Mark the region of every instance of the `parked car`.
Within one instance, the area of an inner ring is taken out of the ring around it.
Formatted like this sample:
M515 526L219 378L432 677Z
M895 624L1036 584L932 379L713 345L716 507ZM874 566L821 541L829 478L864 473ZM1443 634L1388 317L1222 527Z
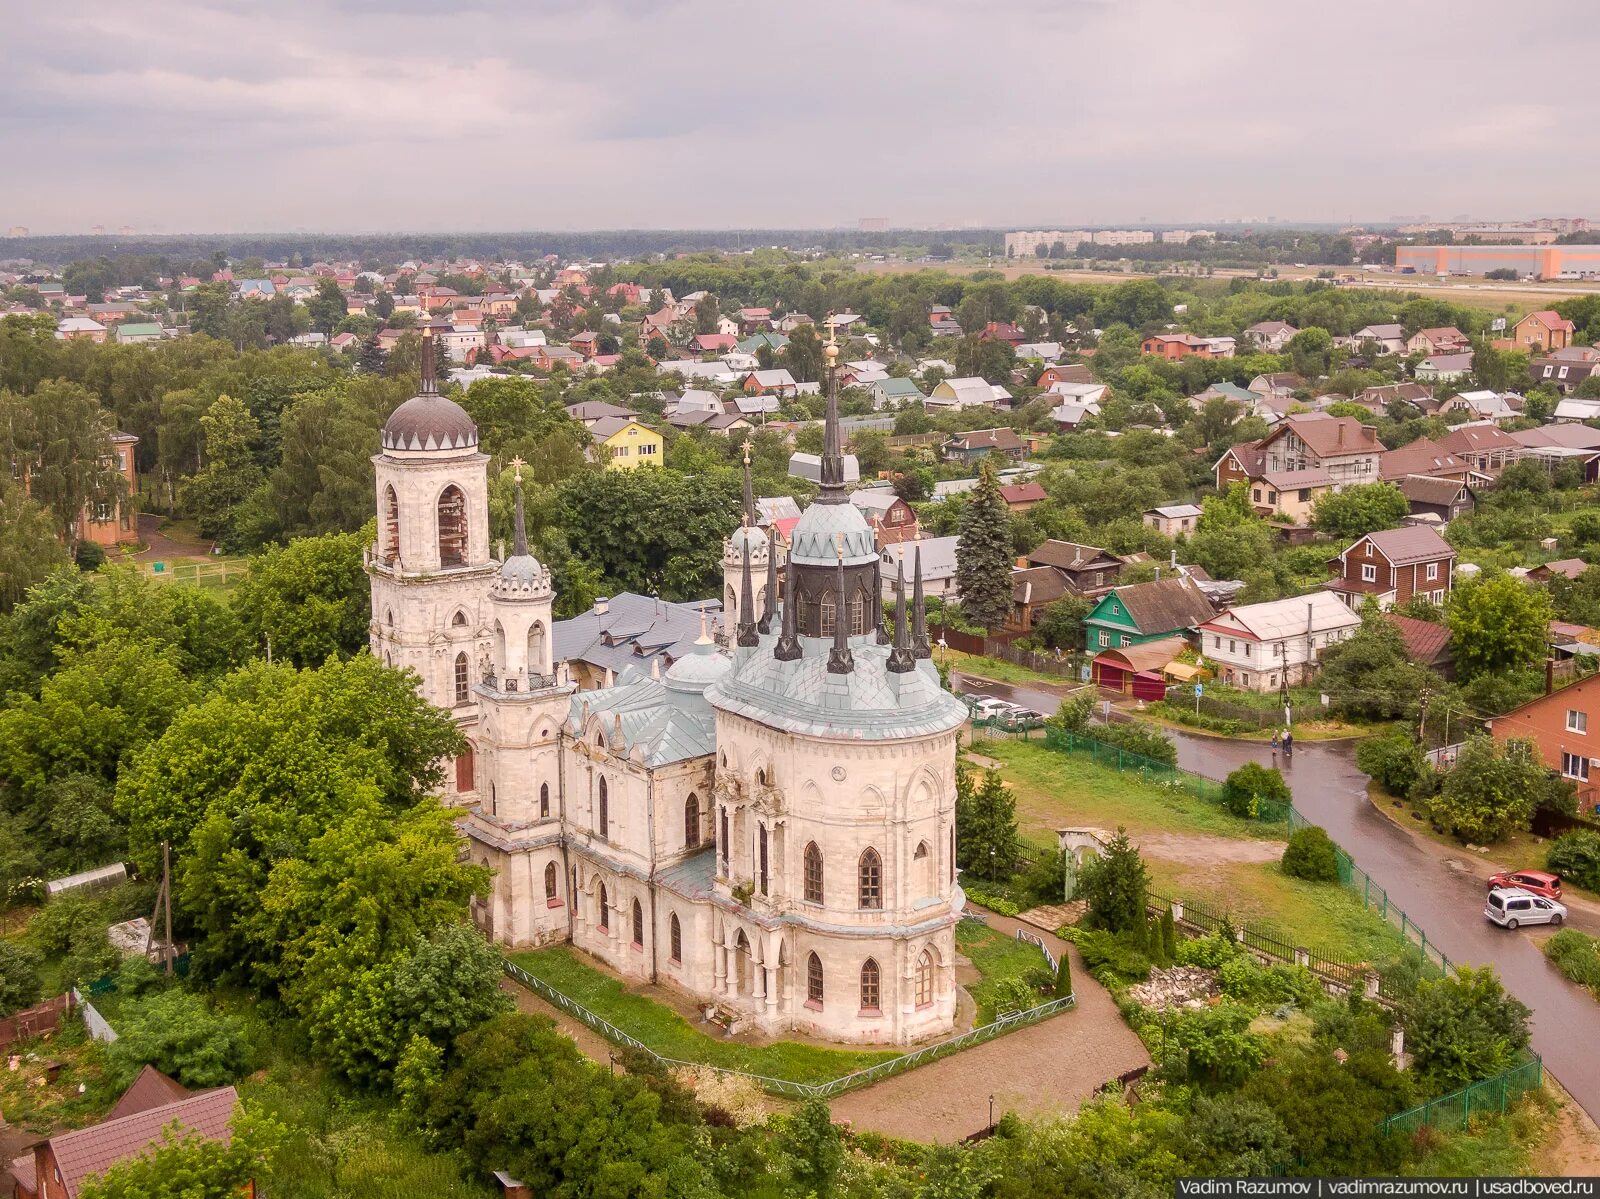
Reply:
M1560 900L1562 896L1561 878L1556 874L1535 870L1499 872L1488 879L1488 889L1507 888L1521 889L1548 899Z
M1535 895L1517 888L1498 888L1488 893L1485 915L1490 921L1513 931L1522 925L1547 924L1558 926L1564 921L1567 911L1564 905L1554 900Z

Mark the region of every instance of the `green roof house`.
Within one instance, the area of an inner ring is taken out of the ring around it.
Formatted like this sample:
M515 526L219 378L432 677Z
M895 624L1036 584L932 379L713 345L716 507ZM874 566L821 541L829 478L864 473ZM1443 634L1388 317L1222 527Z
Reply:
M786 348L789 338L783 334L763 331L754 334L738 342L736 346L737 352L754 355L763 346L769 347L775 354Z
M114 327L113 336L119 344L135 344L161 341L164 336L164 330L158 322L129 322Z
M1214 616L1214 609L1197 585L1187 577L1173 577L1115 588L1101 597L1084 621L1088 651L1093 654L1105 649L1126 647L1185 633Z
M927 398L910 378L892 376L877 380L868 386L873 398L874 409L880 409L910 401L920 406Z

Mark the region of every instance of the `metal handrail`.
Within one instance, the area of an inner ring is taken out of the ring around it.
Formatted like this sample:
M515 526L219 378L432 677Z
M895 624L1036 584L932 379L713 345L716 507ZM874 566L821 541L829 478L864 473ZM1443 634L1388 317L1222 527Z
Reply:
M1029 1009L1000 1016L991 1023L878 1064L820 1083L806 1083L664 1056L506 958L501 961L507 974L611 1041L638 1050L665 1067L707 1069L724 1076L748 1080L771 1092L795 1098L828 1098L882 1080L954 1052L1046 1018L1076 1005L1075 993L1053 999Z

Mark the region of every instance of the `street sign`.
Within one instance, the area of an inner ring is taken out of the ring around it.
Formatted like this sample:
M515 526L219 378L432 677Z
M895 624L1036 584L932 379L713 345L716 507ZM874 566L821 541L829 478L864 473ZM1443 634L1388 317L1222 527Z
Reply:
M1194 693L1197 698L1203 695L1203 684L1197 682L1194 686Z

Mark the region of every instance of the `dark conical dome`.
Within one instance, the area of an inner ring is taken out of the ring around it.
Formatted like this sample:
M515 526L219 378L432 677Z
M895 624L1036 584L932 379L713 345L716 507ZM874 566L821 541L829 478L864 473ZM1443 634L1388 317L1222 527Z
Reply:
M382 444L385 450L420 451L476 448L479 440L477 427L468 414L450 398L436 394L420 394L404 402L390 417L382 430Z

